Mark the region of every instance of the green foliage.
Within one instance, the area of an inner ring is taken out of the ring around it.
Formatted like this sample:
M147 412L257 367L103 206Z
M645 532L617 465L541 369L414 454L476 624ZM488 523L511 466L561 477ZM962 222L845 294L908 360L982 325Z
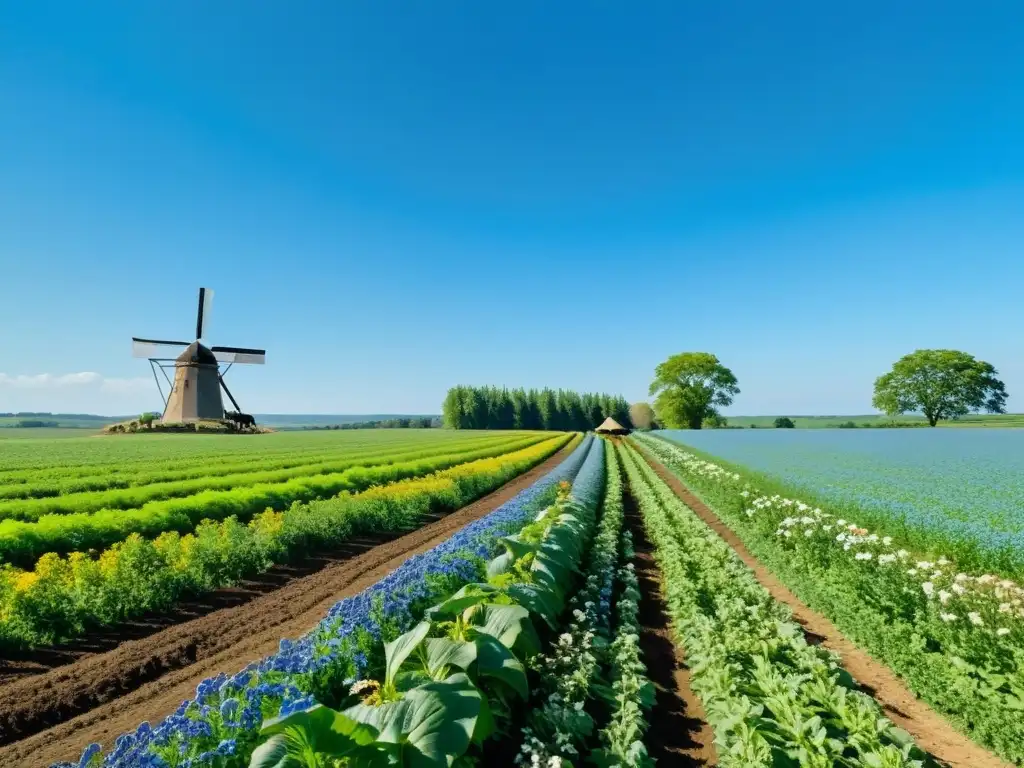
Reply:
M1006 391L1003 382L996 378L997 371L991 364L975 359L972 355L954 350L939 349L935 350L918 350L903 357L894 364L892 370L876 379L872 405L890 416L916 411L923 413L932 427L940 420L958 419L972 412L984 410L990 413L1005 413Z
M921 768L929 760L904 731L895 728L872 698L855 690L853 678L838 664L838 658L825 648L809 645L787 608L774 600L732 549L692 512L631 448L626 454L626 470L662 573L665 596L674 632L686 653L694 690L703 702L706 715L715 732L719 764L725 768L747 768L751 766L847 766Z
M90 494L52 499L26 500L23 505L46 509L55 504L68 513L45 513L30 522L10 519L0 521L0 554L6 562L27 566L46 552L66 553L76 550L106 547L135 533L147 536L156 536L166 531L189 532L203 519L222 520L232 516L244 521L268 508L282 510L297 502L306 503L348 492L359 492L372 486L427 474L469 461L504 454L544 440L546 435L535 434L530 436L512 435L505 441L464 450L443 449L415 459L367 466L345 462L334 471L321 474L309 474L306 468L260 473L247 477L251 485L240 485L229 477L183 483L194 492L181 498L157 498L128 509L111 506L96 510L96 502ZM133 499L142 499L161 490L144 487L115 492ZM81 503L83 511L71 511L70 503ZM97 495L102 499L109 499L107 492ZM199 491L205 481L209 487Z
M79 635L92 626L108 625L145 612L166 608L181 597L225 586L295 556L336 545L353 536L373 532L398 533L415 526L429 513L450 511L490 491L554 453L571 439L565 434L516 452L463 464L436 473L304 505L295 505L282 512L266 510L244 525L231 515L221 522L203 521L191 535L168 531L151 540L134 535L109 547L96 560L78 551L63 558L52 552L42 556L32 572L3 565L0 573L0 648L18 648L62 640Z
M1016 584L988 573L978 577L960 571L964 566L933 553L900 550L904 524L889 522L894 537L884 536L884 526L873 532L860 526L870 517L866 508L846 506L827 514L827 499L818 508L790 495L793 490L736 466L708 460L656 438L640 436L638 441L684 480L742 540L745 546L806 604L832 621L849 639L886 664L907 682L909 688L974 739L1014 764L1024 764L1024 719L1006 713L1024 711L1024 661L1019 620L1024 617L1019 601L1024 593Z
M443 426L452 429L514 429L572 431L585 431L593 429L609 416L627 427L631 424L629 403L622 397L590 393L581 394L565 390L506 389L495 387L456 386L449 389L442 407Z
M506 728L511 716L510 705L527 699L529 688L524 662L538 653L539 645L531 611L516 602L511 586L528 586L546 595L535 603L554 606L558 613L561 588L545 576L551 568L570 575L575 572L594 514L563 496L538 519L527 536L533 559L512 583L499 588L491 584L469 584L425 613L425 620L386 645L383 680L363 680L352 687L350 697L362 693L363 699L340 712L319 706L266 725L262 733L263 743L253 752L249 768L328 768L332 766L439 768L470 764L461 761L470 749ZM579 539L576 546L566 547L568 531ZM506 554L522 551L510 543ZM541 563L540 553L545 555L548 571Z
M791 429L795 427L793 420L787 417L777 417L774 422L774 428L786 428Z
M706 418L717 416L717 408L730 405L734 396L739 393L736 376L712 354L700 352L690 352L673 355L655 368L655 378L650 387L650 394L656 397L654 407L659 423L669 428L682 428L701 429Z

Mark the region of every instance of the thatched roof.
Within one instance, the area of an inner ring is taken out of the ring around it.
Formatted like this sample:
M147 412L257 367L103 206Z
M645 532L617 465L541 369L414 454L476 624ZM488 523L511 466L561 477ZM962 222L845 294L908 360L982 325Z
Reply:
M608 417L601 425L597 427L595 431L599 433L624 433L629 431L612 418Z

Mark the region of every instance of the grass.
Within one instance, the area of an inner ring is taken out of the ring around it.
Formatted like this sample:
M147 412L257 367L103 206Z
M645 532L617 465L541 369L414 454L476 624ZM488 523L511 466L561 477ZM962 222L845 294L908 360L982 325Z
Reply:
M810 416L788 415L797 428L837 428L841 424L852 421L859 427L879 427L894 421L901 424L923 425L927 423L923 416L907 414L893 419L882 414L869 414L865 415L818 415ZM973 414L956 421L939 421L939 427L1011 427L1024 428L1024 414ZM727 417L729 427L744 427L773 428L776 416L731 416Z

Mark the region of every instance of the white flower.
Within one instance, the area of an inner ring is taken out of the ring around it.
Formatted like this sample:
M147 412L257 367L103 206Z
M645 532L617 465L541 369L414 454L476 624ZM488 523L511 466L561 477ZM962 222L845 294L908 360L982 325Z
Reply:
M962 584L958 582L954 582L951 586L952 591L959 595L963 595L966 591L966 588Z
M832 529L833 525L829 524L827 524L822 526L822 530L827 531L833 530Z
M584 702L583 701L579 701L574 704L574 709L577 711L582 711L582 710L584 706Z
M918 571L915 569L908 569L906 573L911 576L916 576Z
M980 584L987 584L996 581L996 577L990 574L986 574L977 578L977 582Z
M954 581L959 582L965 582L970 578L967 574L963 573L959 573L954 577Z
M559 638L560 645L567 646L572 646L572 638L571 634L567 633L563 633Z
M932 597L934 590L934 586L932 582L927 581L922 584L922 589L926 596L930 598Z
M940 615L941 620L945 622L951 622L956 620L957 618L956 614L941 612Z
M909 556L910 553L905 550L901 549L897 551L897 555L900 559L904 559Z
M811 529L806 529L804 532L805 537L811 537L813 534L813 530Z
M1011 603L1001 603L998 608L999 613L1007 613L1011 611L1012 607Z
M844 526L847 525L847 521L843 519L838 519L837 521L836 519L836 524L840 526Z
M896 556L892 554L882 554L884 555L879 555L878 560L879 564L888 564L892 563L896 561Z
M787 530L786 529L783 533L784 537L788 537L787 538L791 537L791 531Z
M952 593L944 590L940 590L938 594L939 599L941 604L944 605L951 599Z
M929 570L933 568L934 564L928 561L920 561L915 565L920 569L925 570Z
M939 558L937 562L939 566L945 566L949 564L951 562L944 556L943 556Z
M1001 637L1010 634L1010 629L1004 627L996 630L996 635Z
M981 616L978 612L968 612L968 618L973 625L977 626L982 626L984 623Z
M858 552L855 556L855 560L872 560L872 553L868 552Z
M882 543L886 546L888 546L892 544L892 538L888 536L886 536L882 538Z

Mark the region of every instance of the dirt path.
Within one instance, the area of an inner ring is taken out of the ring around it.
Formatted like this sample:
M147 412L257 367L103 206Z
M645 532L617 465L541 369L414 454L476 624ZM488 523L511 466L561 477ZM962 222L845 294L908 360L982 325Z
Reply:
M825 617L809 608L748 551L737 535L729 528L669 470L648 453L642 450L640 452L660 477L666 481L680 499L731 546L775 599L786 604L792 609L795 620L801 624L814 643L819 643L841 655L844 666L867 693L874 697L894 724L910 733L918 745L949 766L969 766L973 768L1008 768L1009 764L968 739L928 705L918 699L892 671L853 644Z
M661 589L661 573L652 555L652 547L645 534L635 502L628 488L624 488L624 505L627 525L632 533L636 552L635 565L641 596L639 601L640 645L647 671L656 688L656 702L648 717L650 726L644 738L649 755L664 766L709 766L717 764L713 730L706 721L701 703L690 686L690 672L685 663L682 651L674 642Z
M191 698L199 681L222 671L231 673L277 650L280 639L298 637L312 628L339 599L356 594L405 562L409 557L441 543L466 524L489 513L556 467L571 451L563 450L476 502L397 539L373 546L373 541L354 542L346 551L332 553L319 572L289 581L273 591L162 630L144 638L125 642L110 651L86 656L42 674L32 675L0 687L0 739L11 743L0 749L0 766L41 767L60 760L75 760L91 741L109 746L119 734L132 730L143 721L154 723L171 713L183 700Z

